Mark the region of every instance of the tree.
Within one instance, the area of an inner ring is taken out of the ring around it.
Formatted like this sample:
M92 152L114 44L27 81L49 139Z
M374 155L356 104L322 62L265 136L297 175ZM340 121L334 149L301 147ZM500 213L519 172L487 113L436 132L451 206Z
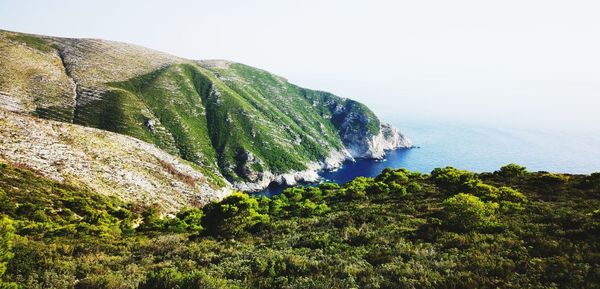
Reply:
M486 203L482 201L477 197L469 194L460 193L443 201L444 208L443 215L444 223L449 229L461 231L470 231L485 226L494 219L495 212L498 207L498 203Z
M431 174L431 178L436 185L441 189L444 190L446 194L451 195L461 192L468 191L472 188L473 184L477 182L478 180L477 176L473 173L468 171L462 170L457 169L452 167L447 167L443 168L437 168L433 170Z
M177 219L181 220L181 227L186 231L191 232L195 232L195 233L199 232L203 229L201 223L203 215L203 210L196 208L191 209L187 209L182 211L177 214Z
M245 231L261 223L268 223L270 219L269 215L260 213L258 201L254 198L240 192L236 192L219 202L214 202L207 205L203 208L204 214L202 221L202 225L208 234L229 237L241 235Z
M499 170L494 172L494 174L502 178L506 181L512 181L527 175L528 173L525 167L512 163L499 168L501 169Z

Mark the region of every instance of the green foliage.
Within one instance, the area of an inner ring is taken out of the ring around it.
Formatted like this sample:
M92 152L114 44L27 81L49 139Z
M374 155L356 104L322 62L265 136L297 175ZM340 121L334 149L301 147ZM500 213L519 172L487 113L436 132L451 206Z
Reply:
M81 188L48 180L40 177L25 169L2 164L0 164L0 200L2 204L0 213L4 213L14 220L17 233L45 237L73 236L78 235L91 235L116 238L122 234L121 228L126 228L128 224L134 217L127 204L115 198L111 198L97 194L85 188Z
M289 188L283 191L281 194L274 196L272 202L270 202L270 212L272 215L283 216L294 216L309 217L315 215L322 215L330 210L326 203L322 201L323 197L324 197L320 188L314 187L298 187L296 188Z
M438 168L434 169L431 173L431 178L434 183L447 194L451 195L470 190L474 182L477 182L477 176L473 173L468 171L456 169L452 167L448 167L444 168Z
M561 190L564 184L568 181L568 177L564 175L549 173L545 173L536 176L536 179L531 182L538 187L550 193L555 193Z
M444 208L444 223L449 228L464 231L474 230L483 228L492 222L495 216L495 211L498 207L498 203L486 203L482 201L477 197L469 194L460 193L451 197L443 202Z
M0 279L6 270L6 263L13 257L12 248L12 243L14 236L14 227L12 226L12 222L8 217L4 216L0 216Z
M390 288L599 288L600 193L587 186L590 176L571 175L557 188L556 194L548 194L540 176L546 173L529 173L516 180L493 174L478 174L454 183L467 189L469 194L459 193L452 196L440 194L434 178L401 170L407 178L396 178L395 170L387 170L374 179L360 178L342 185L327 183L314 187L290 188L271 199L238 193L200 209L184 209L174 216L162 214L157 207L127 204L95 195L83 188L70 187L52 182L6 165L0 167L0 213L10 216L17 236L11 237L13 258L8 261L3 280L29 289L106 288ZM140 227L115 235L100 233L112 224L123 228L140 222ZM347 198L348 189L367 197ZM394 188L404 188L406 193L398 193Z
M367 188L373 184L374 180L375 179L363 177L358 177L346 183L344 186L345 197L350 200L355 199L367 199Z
M202 228L201 222L203 215L203 211L200 209L187 209L177 214L177 218L182 221L182 231L198 232L202 231L203 227Z
M0 288L4 289L13 288L17 288L16 284L2 281L2 278L6 270L6 266L7 262L11 260L14 255L12 251L13 242L14 236L14 227L12 226L12 222L7 216L0 215Z
M329 211L330 210L328 206L324 203L318 204L315 203L309 199L306 199L302 201L297 203L297 207L299 207L295 210L295 214L297 215L306 217L316 215L321 215Z
M164 229L165 223L161 215L160 208L156 203L155 205L147 207L141 214L142 218L142 223L137 230L142 231L160 231Z
M347 134L367 138L379 132L380 123L376 116L363 104L326 93L301 88L265 71L240 64L231 64L226 67L204 66L191 62L171 65L125 81L107 84L110 88L100 99L88 102L77 108L73 122L129 135L154 144L167 151L195 164L214 186L223 186L224 182L218 172L232 181L248 180L248 176L268 170L275 173L284 173L293 170L305 170L307 163L324 159L334 150L343 149L344 143L355 140L342 138Z
M506 181L511 181L516 180L523 177L527 175L528 173L525 167L512 163L499 168L501 169L493 173L503 178Z
M202 225L206 230L206 234L217 236L239 236L248 230L253 228L258 225L268 223L270 219L269 215L259 213L259 205L257 200L243 193L234 193L220 202L216 203L211 203L204 207L203 211L205 216L202 220Z
M225 280L211 277L201 271L195 271L184 273L178 271L170 268L166 268L156 272L151 272L145 281L139 285L138 289L165 289L169 288L186 289L191 289L204 288L208 289L227 288L238 288L238 286L231 284Z
M528 200L526 196L522 193L510 187L503 186L499 188L498 200L505 201L515 203L526 203Z

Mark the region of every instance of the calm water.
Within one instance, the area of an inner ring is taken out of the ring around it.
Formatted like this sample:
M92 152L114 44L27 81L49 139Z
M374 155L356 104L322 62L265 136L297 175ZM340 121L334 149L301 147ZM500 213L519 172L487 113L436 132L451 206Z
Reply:
M396 150L389 152L384 161L362 160L347 162L338 170L321 172L323 179L339 183L344 183L358 176L372 177L378 175L385 167L402 168L427 173L437 167L452 166L478 172L493 171L508 163L517 163L526 167L531 171L541 170L554 172L575 173L588 173L600 171L600 134L544 130L498 128L460 124L451 124L440 122L405 122L394 124L412 139L414 144L421 148ZM274 186L259 194L270 195L280 193L283 188Z

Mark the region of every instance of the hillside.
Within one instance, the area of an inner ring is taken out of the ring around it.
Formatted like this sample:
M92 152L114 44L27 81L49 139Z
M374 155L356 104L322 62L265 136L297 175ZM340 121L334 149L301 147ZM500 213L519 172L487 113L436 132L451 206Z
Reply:
M317 179L316 170L339 166L343 160L355 158L382 158L385 150L410 146L410 142L396 129L383 123L363 104L324 92L306 89L291 84L285 79L246 65L225 61L196 61L184 59L130 44L92 39L67 39L0 31L0 109L33 115L38 117L92 127L127 135L152 144L171 154L193 163L203 170L223 176L237 188L251 191L263 188L273 181L290 184L303 180L310 181Z
M160 204L163 210L171 212L193 203L199 205L223 198L231 192L230 185L222 180L222 176L217 175L210 171L203 171L193 164L168 154L154 146L131 137L96 129L66 123L40 119L0 110L0 163L9 163L32 170L39 176L80 187L84 187L106 196L116 196L125 201L149 204Z
M171 218L160 218L154 208L101 196L92 191L47 180L19 167L0 165L0 214L7 216L0 220L0 268L6 265L7 271L0 279L29 289L108 288L134 289L203 288L599 288L600 282L600 173L589 175L570 175L530 172L517 165L508 165L495 172L478 174L449 167L422 174L405 170L385 170L375 178L357 178L343 185L327 183L314 187L288 189L272 199L235 193L223 200L198 209L184 209Z

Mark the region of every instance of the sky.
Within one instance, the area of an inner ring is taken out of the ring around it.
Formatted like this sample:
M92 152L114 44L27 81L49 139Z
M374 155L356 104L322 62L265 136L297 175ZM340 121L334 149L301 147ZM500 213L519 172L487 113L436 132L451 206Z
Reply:
M600 1L531 1L527 0L481 1L446 0L398 1L288 1L282 0L240 1L140 1L107 0L99 1L46 1L0 0L0 29L57 36L101 38L137 44L193 59L226 59L268 70L304 87L328 91L363 102L384 119L399 122L405 119L437 119L453 121L487 123L499 126L513 126L598 130L600 124Z

